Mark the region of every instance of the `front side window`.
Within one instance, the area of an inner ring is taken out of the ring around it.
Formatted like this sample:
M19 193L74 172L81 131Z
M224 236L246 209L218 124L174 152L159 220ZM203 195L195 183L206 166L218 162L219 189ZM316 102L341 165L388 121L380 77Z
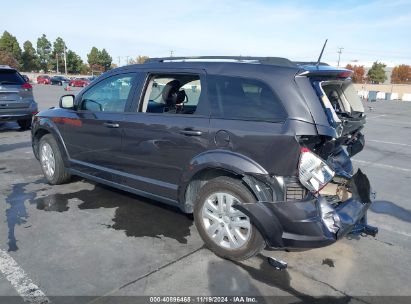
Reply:
M199 75L187 74L180 74L172 75L160 74L150 76L147 84L141 110L142 112L151 113L178 114L193 114L197 112L197 109L201 99L201 81Z
M96 84L83 94L81 104L81 110L113 112L124 112L131 89L133 84L134 74L123 74L110 77Z
M285 111L281 103L270 87L266 84L258 80L245 78L224 76L217 76L209 75L208 79L209 97L211 102L212 114L215 117L219 117L229 119L239 119L259 121L283 121L286 117Z

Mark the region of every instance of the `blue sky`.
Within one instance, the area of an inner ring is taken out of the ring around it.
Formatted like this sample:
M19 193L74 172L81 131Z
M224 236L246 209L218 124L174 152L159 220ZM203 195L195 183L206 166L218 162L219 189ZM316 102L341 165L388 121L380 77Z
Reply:
M62 1L29 1L15 0L1 3L0 32L6 30L15 35L21 44L26 40L34 42L44 32L52 42L59 36L66 41L68 48L73 49L84 59L92 46L107 49L117 64L119 55L122 65L127 56L135 57L139 55L160 56L168 56L172 49L175 56L196 55L242 55L279 56L299 60L313 60L317 58L325 38L329 39L323 60L336 63L338 47L343 47L342 62L354 60L369 61L381 60L390 62L411 64L411 0L318 1L274 1L213 0L191 1L180 0L166 1L137 1L127 0L105 1L68 0Z

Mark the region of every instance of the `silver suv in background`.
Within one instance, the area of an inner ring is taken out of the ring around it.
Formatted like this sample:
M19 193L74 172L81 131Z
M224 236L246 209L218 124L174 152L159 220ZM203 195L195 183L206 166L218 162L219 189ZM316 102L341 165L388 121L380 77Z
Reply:
M7 121L17 121L21 129L25 130L30 128L33 115L37 114L38 108L33 96L32 87L17 70L5 65L0 65L0 123Z

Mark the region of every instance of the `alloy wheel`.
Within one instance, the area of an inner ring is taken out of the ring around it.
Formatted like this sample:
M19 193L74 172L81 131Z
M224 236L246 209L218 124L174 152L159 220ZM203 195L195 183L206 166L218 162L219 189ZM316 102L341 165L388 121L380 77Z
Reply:
M55 159L53 151L49 143L46 142L42 144L40 151L40 161L43 168L44 173L48 176L46 177L52 178L54 174L55 170Z
M241 204L240 200L230 194L223 192L218 192L210 195L205 202L202 209L202 221L207 234L216 244L222 247L230 249L237 249L241 247L250 239L251 233L251 224L249 218L242 212L233 208L233 204L237 203Z

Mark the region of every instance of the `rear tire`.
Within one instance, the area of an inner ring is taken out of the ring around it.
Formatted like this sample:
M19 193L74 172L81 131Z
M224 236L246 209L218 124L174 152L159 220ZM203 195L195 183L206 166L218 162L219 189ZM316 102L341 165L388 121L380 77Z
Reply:
M42 171L49 184L55 185L60 184L66 183L71 180L71 176L68 172L67 168L65 168L61 153L57 143L53 136L51 134L47 134L40 138L39 149L38 153Z
M26 130L30 129L32 120L30 119L25 119L23 120L18 120L17 122L21 129L22 130Z
M247 216L241 212L230 207L232 202L245 203L257 203L254 195L243 185L241 181L233 178L223 176L214 179L210 181L201 188L194 206L194 216L195 224L200 235L207 247L219 256L227 259L239 261L247 259L252 257L259 253L266 245L264 240L257 228L252 224ZM223 209L220 209L220 199L223 203ZM220 232L224 237L219 236Z

